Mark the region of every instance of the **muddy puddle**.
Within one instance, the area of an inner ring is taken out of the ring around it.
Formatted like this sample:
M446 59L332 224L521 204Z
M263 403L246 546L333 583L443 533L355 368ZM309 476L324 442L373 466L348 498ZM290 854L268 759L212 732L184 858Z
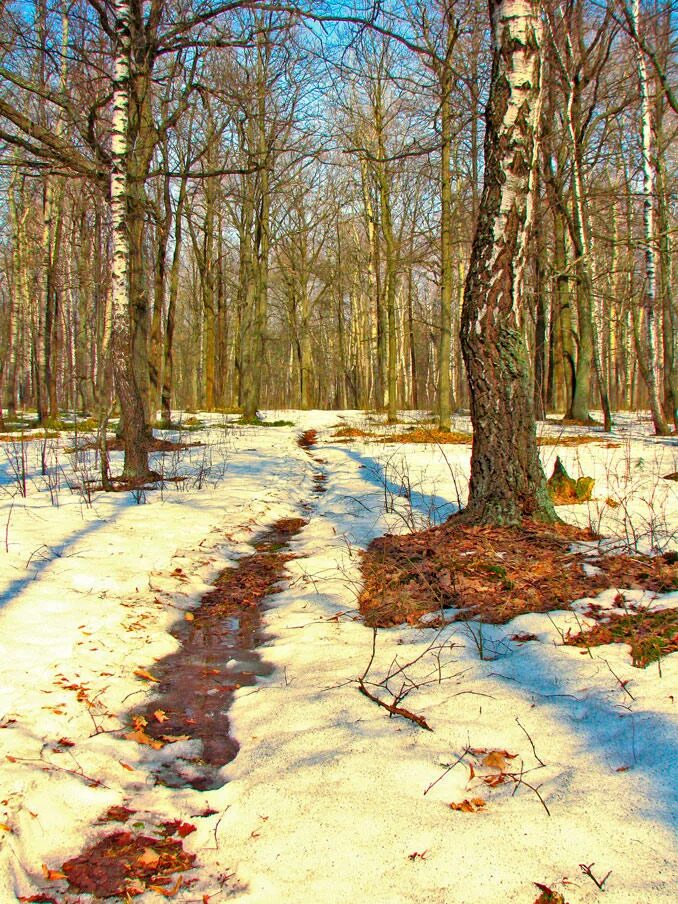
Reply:
M198 790L208 790L224 785L218 770L236 756L240 745L230 733L228 713L236 689L256 684L258 678L270 675L272 669L256 650L265 638L262 626L262 614L266 606L266 597L276 591L284 574L284 564L292 558L287 544L308 522L300 518L281 520L255 540L255 553L241 558L236 566L223 571L197 609L189 613L190 619L179 623L172 632L181 645L180 649L154 666L153 673L159 682L152 701L134 714L137 726L141 718L145 735L160 745L196 739L202 743L199 754L170 758L155 773L156 781L172 787L192 787Z

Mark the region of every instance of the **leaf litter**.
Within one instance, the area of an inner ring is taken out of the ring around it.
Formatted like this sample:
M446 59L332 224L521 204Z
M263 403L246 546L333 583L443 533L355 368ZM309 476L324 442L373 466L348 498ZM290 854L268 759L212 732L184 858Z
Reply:
M590 543L596 538L591 532L562 524L549 526L526 520L520 527L463 526L452 518L443 524L408 535L385 535L373 540L362 555L361 569L365 585L359 597L360 610L367 626L388 627L405 623L418 626L426 615L425 625L431 627L430 613L440 613L440 622L475 620L493 624L503 624L524 613L570 609L572 602L611 587L637 587L659 593L678 589L678 568L671 556L607 555L594 548L584 552L572 550L572 543Z
M192 869L197 855L185 851L180 840L173 837L157 837L120 830L106 836L77 856L65 862L61 869L71 888L80 893L88 893L100 898L119 896L137 896L149 889L158 891L173 886L178 890L181 880L173 880L172 875Z

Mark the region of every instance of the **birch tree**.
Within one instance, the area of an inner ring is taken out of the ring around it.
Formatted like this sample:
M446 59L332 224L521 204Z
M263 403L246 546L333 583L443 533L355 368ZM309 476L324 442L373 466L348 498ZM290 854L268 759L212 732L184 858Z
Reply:
M470 386L473 438L468 506L461 516L472 523L518 524L524 516L551 522L556 519L538 454L531 382L519 315L524 285L529 230L532 222L538 153L538 128L541 99L541 27L537 0L490 0L493 57L490 90L486 113L484 186L462 308L461 341Z
M654 160L655 146L652 111L650 99L650 86L645 56L638 42L634 42L640 98L640 137L641 141L644 259L644 275L641 307L644 318L644 344L641 340L640 311L634 306L634 330L639 363L647 387L655 434L668 436L670 429L664 417L660 396L660 385L657 354L657 319L656 315L657 293L657 240L655 222L656 173ZM640 35L640 0L633 0L632 15L634 34Z

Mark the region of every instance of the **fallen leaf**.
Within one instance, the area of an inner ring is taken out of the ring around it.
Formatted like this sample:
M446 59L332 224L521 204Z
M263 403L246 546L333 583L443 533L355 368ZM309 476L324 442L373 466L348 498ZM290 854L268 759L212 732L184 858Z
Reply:
M8 832L12 832L12 828L8 825L3 823L0 823L0 830L2 830Z
M183 877L179 876L174 886L170 889L165 889L160 886L154 885L150 885L149 889L164 896L168 898L173 897L177 894L182 884L182 878Z
M466 799L459 803L454 802L449 805L452 810L457 811L471 813L477 812L486 806L486 802L481 798Z
M138 677L142 678L149 681L158 683L160 679L158 679L152 675L146 670L142 668L138 668L134 670L133 674Z
M191 735L163 735L161 736L164 741L168 743L172 743L191 740Z
M183 822L178 819L172 821L161 823L161 832L167 837L177 834L182 838L186 837L196 831L196 827L192 824Z
M160 723L167 721L169 717L167 717L165 711L158 709L153 714L155 719Z
M43 863L41 866L42 873L45 879L49 881L55 881L65 879L67 878L65 874L58 870L54 870L50 869Z
M183 618L187 621L194 621L195 617L193 613L189 612L186 612Z
M507 773L501 772L499 773L494 773L483 778L483 782L489 787L496 787L501 784L505 783L508 779Z
M120 763L121 767L128 771L135 771L135 769L131 766L121 761L118 762Z
M544 884L535 882L534 884L541 892L533 904L568 904L560 893L545 885Z
M505 772L508 765L507 760L515 758L516 755L511 754L504 750L493 750L483 757L482 764L488 768L498 769L501 772Z
M155 851L154 849L149 847L144 849L143 853L137 858L137 863L143 866L151 868L155 868L160 861L160 854Z
M155 739L140 730L130 732L124 735L125 739L134 741L140 744L148 746L155 750L159 750L164 746L163 742Z
M136 811L129 809L124 806L120 806L112 805L98 821L99 823L114 822L126 822Z

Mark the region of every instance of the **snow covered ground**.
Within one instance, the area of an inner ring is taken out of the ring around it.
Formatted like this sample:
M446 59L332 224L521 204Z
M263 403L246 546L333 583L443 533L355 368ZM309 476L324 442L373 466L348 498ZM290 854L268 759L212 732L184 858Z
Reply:
M457 623L442 630L403 628L378 631L368 679L413 686L405 705L428 720L432 733L388 714L358 692L357 680L370 665L374 634L356 618L359 549L385 530L403 530L445 518L465 495L470 447L339 443L331 437L333 424L365 425L367 416L358 412L268 412L268 418L293 418L296 427L225 429L221 416L198 416L214 428L187 437L210 444L155 461L165 474L184 473L189 479L146 493L92 494L73 489L92 467L86 456L65 453L72 439L0 444L0 903L45 893L62 903L89 900L45 876L112 829L96 822L112 804L134 809L134 827L149 834L164 820L179 818L197 826L183 844L199 858L173 899L179 902L236 900L248 904L354 904L534 902L542 882L571 902L674 902L678 887L678 654L644 670L632 668L627 648L619 645L582 650L561 644L561 634L582 618L575 611L523 616L499 628ZM154 693L152 683L137 675L177 648L168 628L196 604L216 574L250 548L252 535L281 517L302 515L310 521L291 545L299 557L288 563L289 582L265 614L269 639L261 653L275 668L271 677L240 691L230 716L242 750L223 771L228 781L218 790L171 789L153 782L153 769L166 758L188 756L195 741L180 741L155 750L126 739L130 711ZM662 477L678 469L678 444L651 438L647 422L628 417L601 444L541 447L547 470L559 453L570 474L596 477L594 502L561 511L565 518L648 548L678 548L678 484ZM310 457L295 442L301 429L317 428L320 442ZM506 764L524 780L487 784ZM509 638L520 631L536 634L540 642L519 644ZM579 867L585 863L599 880L611 871L602 891ZM317 471L327 474L325 494L312 493ZM577 431L554 424L545 430L557 437ZM677 605L677 593L651 605ZM157 892L146 892L140 902L163 900Z

